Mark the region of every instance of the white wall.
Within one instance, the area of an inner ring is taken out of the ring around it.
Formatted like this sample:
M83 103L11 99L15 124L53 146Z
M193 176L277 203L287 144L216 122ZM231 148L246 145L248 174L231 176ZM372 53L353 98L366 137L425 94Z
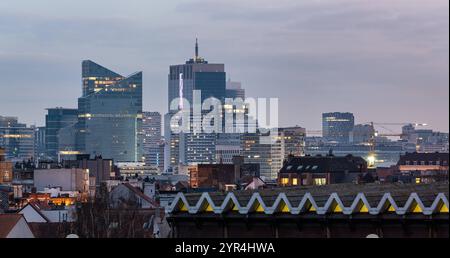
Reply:
M48 187L62 187L62 191L74 191L87 192L89 188L89 179L87 170L79 169L73 169L36 169L34 172L34 185L37 189L37 191L42 191Z

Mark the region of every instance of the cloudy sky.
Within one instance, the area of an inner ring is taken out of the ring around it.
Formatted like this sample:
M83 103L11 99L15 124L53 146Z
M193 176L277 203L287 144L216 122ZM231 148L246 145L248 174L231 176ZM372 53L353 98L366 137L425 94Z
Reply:
M38 125L44 125L45 108L58 106L76 107L78 98L81 94L81 60L90 59L126 76L141 69L144 74L144 110L166 112L168 65L182 63L192 56L195 37L199 38L201 56L214 63L225 63L227 76L236 81L240 81L250 97L278 97L280 102L280 125L300 125L312 130L321 128L321 112L347 111L355 113L357 122L427 122L433 129L449 131L449 0L248 0L181 0L159 1L137 0L120 1L106 0L1 0L0 6L0 114L18 116L21 121Z

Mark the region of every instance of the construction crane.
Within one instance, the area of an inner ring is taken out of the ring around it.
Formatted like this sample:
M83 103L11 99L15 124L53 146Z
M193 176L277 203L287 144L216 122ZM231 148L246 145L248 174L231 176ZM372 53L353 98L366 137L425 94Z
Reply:
M363 123L365 124L369 124L372 128L374 133L371 136L368 143L369 147L369 154L367 158L368 162L368 166L369 168L373 168L375 167L376 157L376 150L375 152L376 144L376 137L399 137L406 136L403 132L401 133L397 133L388 128L387 128L382 125L403 125L401 126L410 125L414 127L414 128L420 126L427 126L427 124L425 123L386 123L373 122ZM380 133L376 131L374 125L376 125L385 129L391 133Z

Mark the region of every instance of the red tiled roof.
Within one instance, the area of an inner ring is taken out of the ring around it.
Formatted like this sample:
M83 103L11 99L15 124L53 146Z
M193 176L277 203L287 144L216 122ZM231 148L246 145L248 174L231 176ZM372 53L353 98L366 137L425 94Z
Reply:
M20 214L0 214L0 238L6 238L7 236L10 232L23 216Z

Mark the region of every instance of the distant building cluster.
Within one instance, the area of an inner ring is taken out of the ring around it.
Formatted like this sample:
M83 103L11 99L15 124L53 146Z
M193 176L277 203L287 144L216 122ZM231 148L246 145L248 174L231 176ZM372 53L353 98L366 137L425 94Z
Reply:
M175 132L171 130L171 119L180 111L196 109L178 100L183 97L192 103L200 89L200 101L213 97L221 101L224 113L234 117L243 116L240 126L247 127L257 120L246 105L227 104L226 99L246 99L246 93L240 82L227 80L224 64L210 63L199 56L197 42L194 57L182 64L170 65L168 73L168 113L143 111L143 88L142 71L124 77L88 59L82 62L81 94L77 108L56 107L46 109L45 126L20 124L18 117L0 115L0 237L64 237L75 234L80 237L151 237L220 236L274 237L287 236L345 237L351 235L348 225L353 217L361 219L355 229L359 237L372 233L382 236L423 236L429 231L429 237L446 235L432 225L449 225L443 214L448 213L449 134L421 128L421 123L397 123L402 132L380 132L378 127L384 127L384 123L371 122L356 124L354 114L347 112L322 113L322 129L318 135L298 125L277 128L276 134L270 134L261 127L252 132ZM415 216L433 221L430 225L416 224L400 229L400 218L410 219ZM436 196L420 199L412 193L428 194L436 189ZM384 216L391 216L397 225L392 228ZM189 112L188 121L198 121L195 112ZM298 224L297 216L309 220L311 224ZM221 223L221 227L210 227L212 221ZM374 215L380 220L373 226ZM271 143L263 141L264 137L270 137ZM209 110L200 110L202 116ZM203 228L194 222L209 226ZM251 228L253 222L260 226Z

